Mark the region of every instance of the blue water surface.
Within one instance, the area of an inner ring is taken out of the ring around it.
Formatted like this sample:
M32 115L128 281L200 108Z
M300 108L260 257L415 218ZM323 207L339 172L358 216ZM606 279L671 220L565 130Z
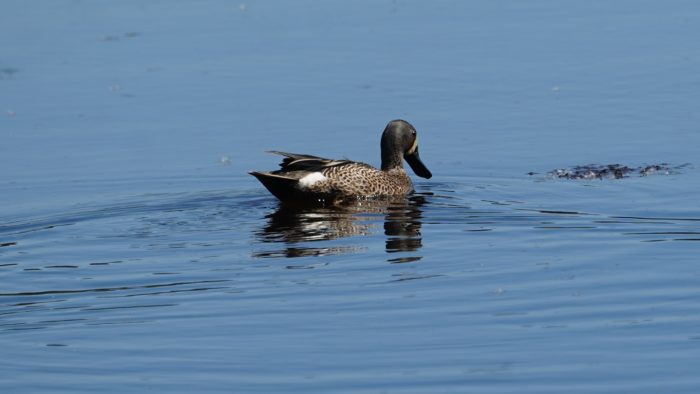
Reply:
M692 1L437 1L243 1L5 1L0 4L0 346L0 391L9 393L74 392L523 393L695 393L700 385L700 265L700 175L697 170L700 116L700 4ZM390 119L408 119L420 132L421 156L435 177L416 180L416 193L405 200L368 202L341 208L291 208L282 206L246 171L276 169L278 159L263 152L277 149L379 164L379 135ZM664 169L646 177L633 173L621 179L556 179L549 171L587 164L620 164L633 167L664 163Z

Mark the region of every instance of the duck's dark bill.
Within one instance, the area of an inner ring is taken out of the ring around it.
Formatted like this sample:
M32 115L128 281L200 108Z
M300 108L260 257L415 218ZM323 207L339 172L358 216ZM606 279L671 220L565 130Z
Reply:
M422 162L419 156L418 149L416 148L413 153L404 155L404 157L407 162L413 170L415 174L421 177L428 179L432 177L432 174Z

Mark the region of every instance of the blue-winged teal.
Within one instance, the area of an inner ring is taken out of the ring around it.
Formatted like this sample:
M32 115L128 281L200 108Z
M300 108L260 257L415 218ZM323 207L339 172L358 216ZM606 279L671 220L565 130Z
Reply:
M410 178L403 167L403 158L407 161L417 176L429 178L433 175L421 161L418 152L418 139L415 127L403 120L393 120L386 126L381 139L381 170L364 163L342 160L327 159L315 156L274 151L269 152L285 157L280 165L281 169L269 172L250 171L273 195L284 202L333 203L365 197L396 196L403 196L413 192L413 186Z

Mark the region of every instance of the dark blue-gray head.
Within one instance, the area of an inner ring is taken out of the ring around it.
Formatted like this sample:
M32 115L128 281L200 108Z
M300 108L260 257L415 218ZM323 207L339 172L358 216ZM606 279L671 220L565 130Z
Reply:
M418 138L416 130L410 123L400 119L391 121L386 127L382 135L381 146L382 163L381 170L388 170L399 167L403 168L402 160L405 159L413 170L416 175L425 178L431 178L432 174L422 162L420 159L418 149Z

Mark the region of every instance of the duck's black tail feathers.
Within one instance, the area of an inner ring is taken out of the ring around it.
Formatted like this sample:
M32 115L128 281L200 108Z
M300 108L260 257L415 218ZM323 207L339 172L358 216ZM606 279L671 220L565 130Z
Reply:
M294 199L298 193L297 184L299 178L283 175L285 174L277 174L266 172L251 171L249 173L257 178L274 196L283 201Z
M268 151L268 152L286 157L280 164L281 170L274 173L281 173L289 171L304 171L313 172L320 171L326 168L349 163L349 160L333 160L311 155L290 153L278 151Z

